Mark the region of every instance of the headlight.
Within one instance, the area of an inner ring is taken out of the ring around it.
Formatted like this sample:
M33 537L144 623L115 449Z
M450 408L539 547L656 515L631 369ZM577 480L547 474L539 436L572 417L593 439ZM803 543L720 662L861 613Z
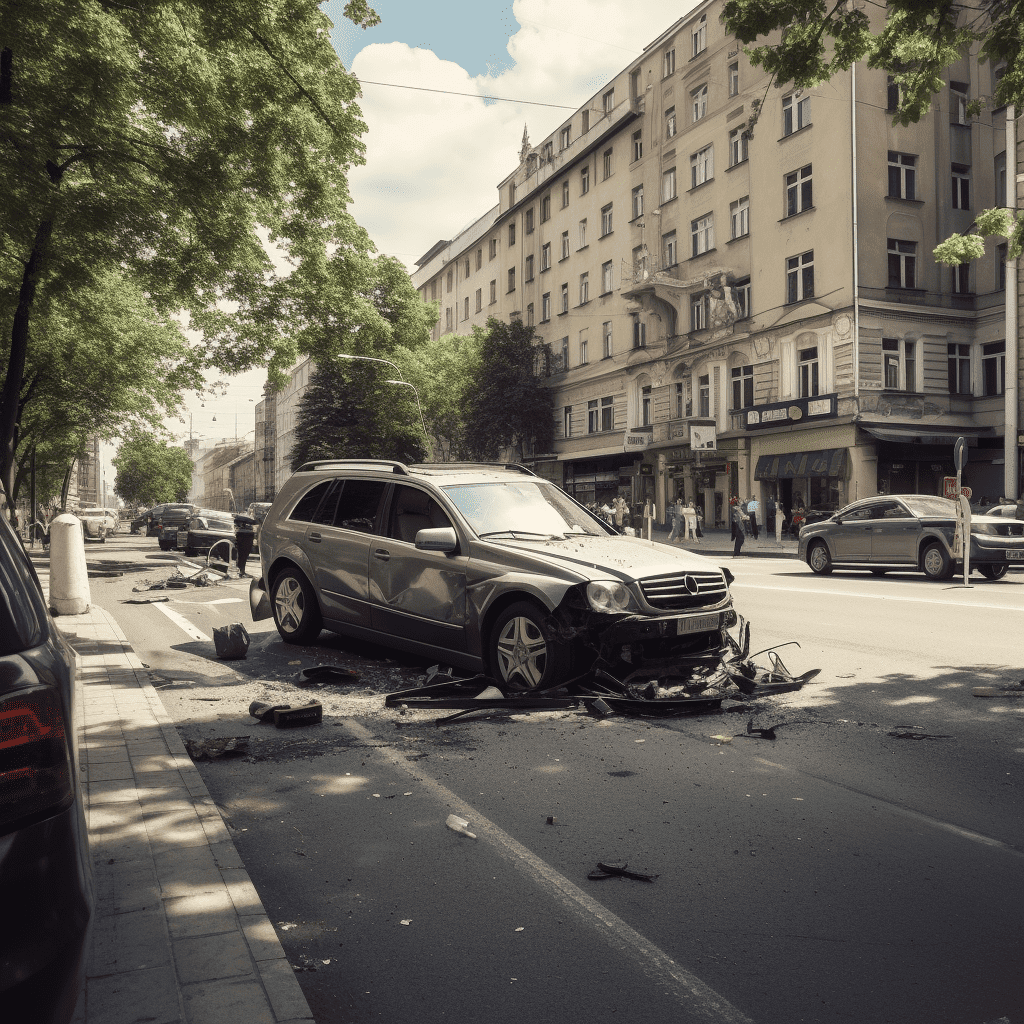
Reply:
M598 581L587 584L586 593L590 606L594 611L604 613L620 613L628 611L632 602L631 596L627 588L618 581Z

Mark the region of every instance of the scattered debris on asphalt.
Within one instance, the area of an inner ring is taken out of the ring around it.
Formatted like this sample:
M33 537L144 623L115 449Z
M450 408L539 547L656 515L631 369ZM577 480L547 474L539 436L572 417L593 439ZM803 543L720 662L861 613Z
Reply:
M635 667L625 678L618 678L600 657L582 676L541 689L526 690L511 682L503 684L483 674L460 679L434 665L428 672L424 686L391 693L385 698L385 706L415 709L457 709L455 714L435 720L438 726L480 711L547 711L582 706L599 717L615 714L668 717L732 710L751 710L751 702L768 695L797 691L819 674L818 668L794 677L777 654L779 644L750 655L749 623L740 618L738 639L723 631L723 645L712 650L668 658L651 659ZM760 666L754 659L766 655L769 664ZM743 700L734 700L735 689L740 691Z
M316 665L300 671L297 675L296 685L305 688L330 684L346 684L360 682L359 674L350 670L335 666L327 665Z
M628 866L626 863L619 864L598 862L597 867L586 876L591 880L602 880L615 877L626 878L652 883L659 875L627 870Z
M233 623L229 625L214 628L213 634L216 651L219 658L226 660L231 660L245 658L250 644L249 636L242 623Z
M122 603L139 605L159 603L163 602L167 602L171 599L166 596L156 596L154 597L125 599Z
M949 734L929 734L917 731L919 727L909 727L897 726L893 731L889 731L887 735L894 738L920 740L931 740L951 738L956 738Z
M228 737L185 741L186 750L193 761L208 761L233 758L245 756L248 752L250 736Z
M469 821L451 813L446 820L447 827L458 834L463 835L471 839L475 839L478 837L473 833L468 831Z
M145 580L139 586L133 587L133 592L140 592L170 589L186 589L191 586L201 587L217 585L222 579L226 578L226 574L215 569L198 565L188 562L182 562L180 566L175 566L171 575L165 579L155 581ZM183 572L182 567L189 568L192 572ZM150 565L142 568L152 568Z
M978 697L997 697L1002 698L1016 696L1024 696L1024 679L1014 684L999 686L980 686L972 688L972 695Z
M311 700L305 705L293 706L289 704L271 705L258 701L253 701L249 707L249 714L263 723L272 723L278 728L288 728L322 723L323 709L321 701Z

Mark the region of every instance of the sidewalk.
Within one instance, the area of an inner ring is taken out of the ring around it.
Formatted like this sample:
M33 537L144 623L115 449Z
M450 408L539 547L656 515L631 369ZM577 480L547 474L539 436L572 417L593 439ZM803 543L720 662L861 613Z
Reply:
M797 558L798 541L785 535L780 543L776 541L774 533L769 536L763 528L757 541L750 537L746 537L739 557L780 557ZM694 540L684 540L672 546L684 548L706 556L731 557L733 553L733 543L729 529L704 529L704 537L698 542ZM667 543L671 527L654 524L653 539L657 543Z
M107 612L95 605L84 615L56 617L56 623L77 651L77 675L83 698L85 741L79 750L96 892L96 909L84 988L73 1019L74 1024L276 1024L314 1021L276 934L217 809L138 658L118 625ZM48 592L48 560L35 556L37 574Z

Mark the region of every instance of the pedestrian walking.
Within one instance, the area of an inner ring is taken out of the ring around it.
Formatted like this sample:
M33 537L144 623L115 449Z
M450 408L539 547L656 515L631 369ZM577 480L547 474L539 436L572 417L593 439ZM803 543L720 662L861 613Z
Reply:
M621 534L624 530L625 522L625 518L628 513L628 509L626 503L621 495L617 495L613 502L615 527Z
M744 513L742 507L736 499L731 510L731 515L733 527L732 534L734 544L733 557L739 556L745 538L745 534L743 520Z
M695 540L699 543L698 523L697 512L691 500L683 509L685 532L686 539L691 539Z
M668 542L673 543L682 539L684 523L683 512L683 507L681 499L677 498L675 502L669 507L669 515L671 526Z
M760 504L756 497L751 497L748 502L746 509L749 520L752 536L756 542L759 538L758 523L757 518L760 508Z
M765 503L765 523L768 534L775 533L775 523L777 507L774 496L769 495Z
M695 509L696 519L696 536L699 544L703 536L702 526L703 520L703 512L698 508Z

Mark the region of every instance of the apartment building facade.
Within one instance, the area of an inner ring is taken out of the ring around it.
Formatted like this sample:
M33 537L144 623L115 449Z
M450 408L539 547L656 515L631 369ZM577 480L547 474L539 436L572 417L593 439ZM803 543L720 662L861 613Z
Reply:
M876 493L940 492L953 469L952 444L961 435L972 445L965 480L977 496L1004 494L1005 383L1019 376L1013 346L1007 367L1004 249L990 244L985 257L955 272L934 262L932 248L952 232L966 229L980 209L1001 205L1018 168L1006 155L1005 110L968 117L967 103L991 94L998 70L965 55L921 123L904 128L891 124L897 94L884 73L860 67L810 91L773 89L720 24L721 0L708 0L675 24L537 147L524 136L519 165L498 186L498 204L458 236L427 251L412 278L423 299L441 305L437 333L466 333L489 316L524 319L553 350L549 380L557 413L555 451L535 454L535 468L584 501L654 499L661 513L677 494L697 502L709 522L724 523L731 494L835 505Z

